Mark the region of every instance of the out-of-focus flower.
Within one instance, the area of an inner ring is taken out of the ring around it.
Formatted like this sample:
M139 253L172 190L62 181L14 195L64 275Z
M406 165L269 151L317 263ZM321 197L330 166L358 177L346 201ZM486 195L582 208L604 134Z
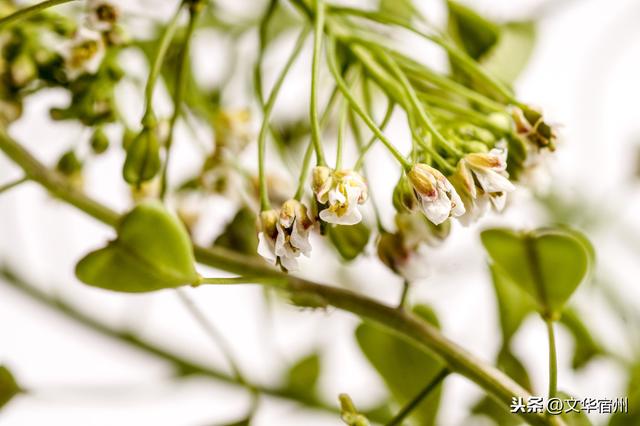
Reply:
M103 32L112 30L118 20L119 14L119 10L114 5L107 1L103 0L89 0L86 5L87 9L87 23L88 27L94 30Z
M516 125L516 130L518 134L524 137L537 148L547 148L552 151L555 150L555 141L557 136L554 128L545 121L541 112L533 108L525 107L521 108L513 106L510 109L513 119Z
M455 189L443 174L436 169L428 165L421 163L416 163L411 169L407 175L416 196L420 203L422 211L430 221L437 225L441 224L450 217L458 217L465 213L465 208L460 198Z
M250 109L244 108L233 110L228 109L221 110L217 113L213 121L213 125L215 134L216 152L219 155L236 155L240 153L255 136L255 132L252 126Z
M83 74L96 74L105 55L105 47L102 35L98 32L82 27L78 29L74 38L68 45L63 48L62 54L65 59L65 64L68 78L72 80Z
M307 208L299 201L291 199L285 202L279 211L271 210L261 212L258 221L258 253L266 260L275 264L280 264L286 271L294 271L298 269L297 257L301 254L309 256L311 249L309 238L310 229L313 224L307 213Z
M313 171L312 188L318 202L328 206L319 212L319 218L328 223L347 225L353 225L358 223L362 220L362 216L357 206L364 203L368 197L367 186L362 176L358 173L352 170L332 170L324 166L316 166Z

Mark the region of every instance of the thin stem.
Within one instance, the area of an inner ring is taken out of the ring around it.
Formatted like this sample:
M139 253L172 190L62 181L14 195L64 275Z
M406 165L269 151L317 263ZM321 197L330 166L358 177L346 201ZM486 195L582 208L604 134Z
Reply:
M1 194L10 190L28 181L29 180L27 176L25 176L21 178L7 183L2 185L0 185L0 194Z
M6 26L13 24L22 19L25 19L40 12L44 10L61 4L68 3L75 0L49 0L24 8L20 9L13 13L0 19L0 29Z
M418 347L441 357L451 370L468 378L492 395L506 407L510 406L513 397L529 398L530 394L513 380L497 369L470 353L447 338L437 329L411 313L388 306L363 295L357 294L347 289L314 282L280 272L266 264L262 260L218 247L202 247L194 244L194 255L200 263L232 273L277 278L271 284L294 295L312 297L315 301L322 300L331 305L382 325L405 337ZM91 216L111 226L116 226L120 218L116 212L81 193L58 174L48 169L10 137L0 127L0 150L4 151L32 180L40 184L54 196L82 210ZM564 421L556 416L549 418L537 413L519 413L523 420L533 425L564 425Z
M359 156L354 166L354 170L358 171L363 165L364 160L367 153L373 146L378 139L378 137L374 134L370 139L366 145L361 149ZM380 123L379 127L381 131L384 131L390 120L393 114L395 104L393 101L389 100L386 112L381 123Z
M344 140L344 136L346 128L347 116L349 110L347 101L343 100L339 115L338 132L337 138L336 157L336 161L335 170L342 170L342 159Z
M235 360L235 358L229 345L225 338L205 314L201 311L192 298L182 289L178 288L176 291L179 299L193 317L200 325L205 332L211 339L215 345L219 347L232 371L235 379L239 383L247 385L249 383L244 377Z
M156 82L159 76L169 47L174 37L178 27L178 21L185 3L184 1L181 1L172 18L168 24L160 40L158 49L150 70L145 89L145 111L143 119L143 126L153 115L153 94Z
M386 426L394 426L401 425L402 423L421 402L426 399L429 395L451 372L448 368L444 367L427 385L427 386L418 393L392 420L388 422Z
M352 108L363 120L372 131L387 148L396 159L404 168L408 169L412 166L386 137L376 125L371 118L363 109L356 100L344 80L340 74L336 64L335 45L335 40L330 36L327 48L327 59L330 69L339 88L345 97L350 103Z
M456 155L461 155L460 151L458 150L447 141L437 129L418 98L414 88L411 85L405 74L394 60L387 54L383 51L379 51L380 54L383 61L391 70L399 80L405 91L411 104L417 113L422 123L430 133L432 133L436 141L445 149Z
M189 61L190 41L196 26L197 21L201 8L196 8L190 11L189 20L183 44L179 54L174 86L174 94L173 98L174 110L169 125L169 132L166 144L166 156L162 172L160 192L160 198L164 199L167 191L168 169L171 156L171 149L173 142L175 126L181 113L183 99L185 87L185 79L187 72Z
M312 66L310 106L311 137L315 148L318 165L326 165L322 144L322 138L317 107L318 105L317 95L318 89L318 78L320 63L320 58L325 21L325 6L323 0L316 0L316 13L314 23L314 40Z
M304 193L304 189L307 177L308 177L314 145L312 141L310 141L305 152L303 162L298 179L298 185L293 199L300 201ZM330 113L337 98L339 91L336 85L335 86L328 101L320 121L321 127L324 127L330 115Z
M549 354L549 387L548 398L555 398L557 394L557 352L556 347L554 327L553 320L549 319L544 319L546 324L548 336Z
M400 298L398 305L398 309L404 309L408 295L410 287L410 282L406 278L403 282L403 286Z
M307 27L301 31L293 50L280 74L275 82L264 108L264 114L262 123L258 138L258 153L259 185L261 209L262 211L271 209L268 194L265 167L265 159L266 139L269 128L269 123L272 111L279 92L286 77L289 71L302 49L306 37L309 31Z

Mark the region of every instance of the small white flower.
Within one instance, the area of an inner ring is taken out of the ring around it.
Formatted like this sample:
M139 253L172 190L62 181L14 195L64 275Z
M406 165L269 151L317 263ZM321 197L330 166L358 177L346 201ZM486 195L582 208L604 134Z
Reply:
M335 171L323 166L317 166L313 172L313 189L317 200L322 204L328 204L328 207L319 212L319 217L324 221L329 223L345 225L353 225L358 223L362 220L362 216L357 206L364 203L368 199L367 187L361 175L354 171L350 170L343 170Z
M65 65L68 78L72 81L83 74L96 74L105 55L105 45L101 33L82 27L80 27L76 33L74 39L63 48L62 54L65 59Z
M421 209L429 220L436 225L443 223L450 217L458 217L465 213L465 208L460 198L455 189L443 174L436 169L425 164L419 163L414 165L407 175L412 186L415 194L421 205Z
M258 253L268 261L275 264L279 262L282 267L288 271L294 271L298 269L297 257L302 254L308 257L312 248L309 242L309 235L312 222L308 216L306 207L296 200L288 200L283 205L279 213L274 210L265 211L260 214L258 239L259 237Z

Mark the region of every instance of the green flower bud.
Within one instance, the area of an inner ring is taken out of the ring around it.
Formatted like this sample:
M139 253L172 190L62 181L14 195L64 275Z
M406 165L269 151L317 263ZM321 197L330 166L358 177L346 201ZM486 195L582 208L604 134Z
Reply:
M93 152L98 155L104 153L108 148L110 143L108 138L104 131L104 130L101 126L96 128L90 140L90 145Z
M66 176L73 176L81 171L83 166L81 162L77 157L73 150L69 150L62 155L59 159L56 166L56 170Z
M393 205L397 212L409 211L413 211L419 207L418 202L415 196L413 188L407 177L404 174L399 180L393 191Z
M401 235L397 233L382 232L378 238L377 247L377 253L380 260L390 269L396 273L399 273L399 266L405 263L408 258L409 254L405 248Z
M477 141L482 142L486 144L492 144L496 142L496 136L489 130L485 128L470 124L466 124L457 128L457 132L460 137L466 141Z
M125 126L123 133L122 140L122 148L126 151L129 147L135 138L136 138L137 134L136 132Z
M484 143L477 141L466 141L461 143L460 144L460 145L465 153L485 153L489 151L488 147Z
M131 143L127 150L126 157L123 169L123 176L125 181L130 184L138 186L144 182L148 181L154 178L160 169L161 162L160 158L159 143L155 128L145 127Z
M10 66L10 74L13 85L18 88L23 88L32 81L37 78L37 68L35 63L29 54L23 52L16 56Z

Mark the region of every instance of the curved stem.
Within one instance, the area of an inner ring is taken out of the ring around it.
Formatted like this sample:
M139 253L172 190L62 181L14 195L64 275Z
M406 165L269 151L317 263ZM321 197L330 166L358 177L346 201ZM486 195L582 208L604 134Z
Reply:
M191 39L197 23L197 19L200 13L201 8L196 8L190 11L189 20L183 44L179 54L177 69L174 86L174 94L173 99L174 109L173 114L170 120L169 129L166 145L166 156L162 171L160 193L160 198L164 199L166 195L168 175L168 169L171 156L171 149L173 141L175 126L181 113L183 99L185 87L185 79L189 63L189 48Z
M258 156L259 178L259 185L261 209L262 211L270 209L270 205L267 186L265 168L265 159L266 139L269 128L269 123L272 111L279 92L286 77L291 67L300 53L304 44L305 39L308 33L308 28L304 28L301 32L297 40L293 50L280 74L275 82L264 108L264 114L262 123L258 138Z
M28 176L27 178L26 176L21 178L7 183L2 185L0 185L0 194L1 194L10 190L28 181Z
M466 377L481 387L507 407L510 406L513 397L529 398L531 394L499 370L465 350L447 338L437 329L411 313L381 303L363 295L357 294L349 290L310 281L280 272L254 257L250 257L222 248L207 248L194 245L194 253L198 262L233 273L244 274L254 274L263 278L277 278L268 285L274 285L294 295L311 297L314 301L323 300L327 304L373 321L412 341L416 346L433 353L443 359L451 370ZM120 217L117 213L88 197L69 184L57 173L48 169L12 139L0 127L0 148L33 180L62 200L84 211L93 217L113 227L118 223ZM555 416L551 418L535 413L519 413L523 420L533 425L563 425L563 421Z
M156 82L160 74L165 57L171 42L173 39L177 30L179 18L185 3L183 0L179 5L171 20L168 24L160 40L158 49L154 61L151 66L145 89L145 112L143 118L143 124L153 116L153 94Z
M449 375L450 371L445 367L428 383L426 387L417 394L415 398L408 403L392 420L388 422L386 426L394 426L401 425L405 418L407 418L411 413L423 400L427 398L432 391Z
M40 12L44 10L61 4L68 3L76 0L49 0L24 8L20 9L13 13L0 19L0 29L6 26L13 24L22 19L25 19Z
M407 161L397 149L386 137L356 100L340 74L335 61L335 40L330 36L327 48L327 60L329 67L340 90L351 105L352 109L358 114L372 131L380 140L403 167L407 169L411 167L410 163Z
M312 64L310 107L311 136L316 152L317 161L318 165L326 165L322 144L322 139L317 106L318 78L320 63L320 57L325 20L325 6L323 0L316 0L316 14L314 22L314 40Z
M374 134L365 146L361 150L358 158L354 166L354 170L358 171L362 166L367 153L373 146L378 139L376 135ZM393 114L394 109L395 105L392 101L389 101L385 114L382 121L379 126L380 130L384 131L390 120Z
M344 135L346 128L347 117L348 111L348 102L344 99L339 114L338 133L337 138L336 157L335 170L342 170L342 157L344 141Z

